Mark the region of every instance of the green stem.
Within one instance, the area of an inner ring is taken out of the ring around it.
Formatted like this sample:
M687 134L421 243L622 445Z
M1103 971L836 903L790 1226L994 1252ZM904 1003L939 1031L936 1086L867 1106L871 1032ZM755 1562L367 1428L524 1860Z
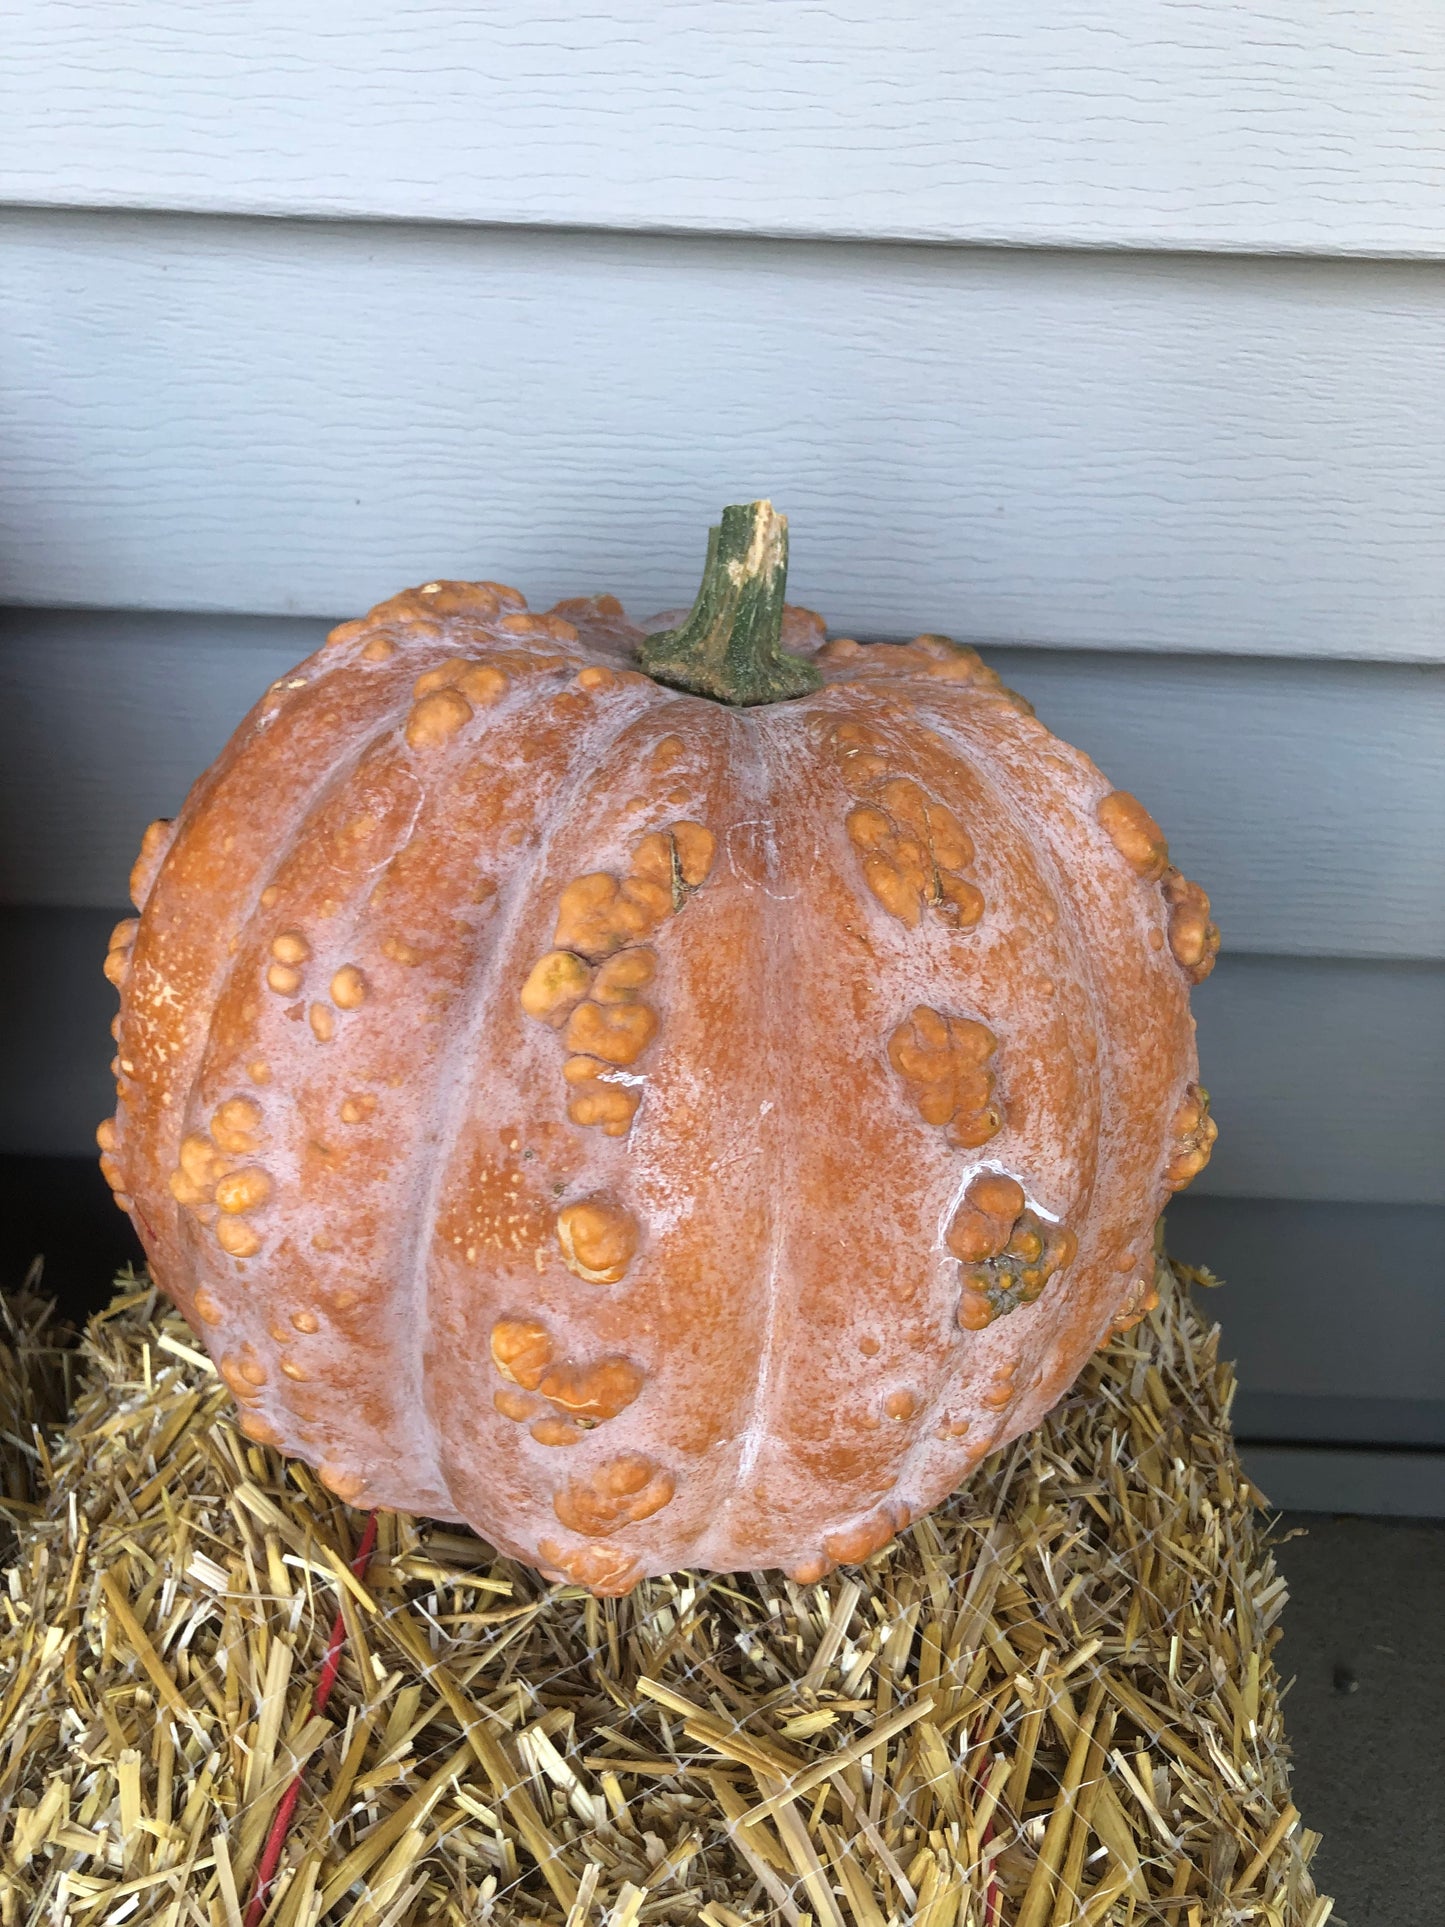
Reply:
M725 508L719 525L711 530L703 579L690 615L678 628L649 635L638 649L638 665L657 681L731 705L746 706L774 702L804 694L821 687L821 675L812 664L781 649L781 637L787 565L787 524L767 500Z

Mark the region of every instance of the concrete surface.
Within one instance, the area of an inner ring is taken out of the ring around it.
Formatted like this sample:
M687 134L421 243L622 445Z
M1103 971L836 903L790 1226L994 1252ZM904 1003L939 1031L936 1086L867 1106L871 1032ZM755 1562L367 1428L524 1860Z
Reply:
M1294 1795L1306 1825L1324 1834L1313 1866L1318 1887L1336 1899L1333 1927L1441 1927L1445 1920L1445 1522L1287 1514L1283 1526L1297 1532L1276 1554L1291 1591L1275 1658L1284 1679L1295 1678L1285 1702L1286 1729L1294 1750Z

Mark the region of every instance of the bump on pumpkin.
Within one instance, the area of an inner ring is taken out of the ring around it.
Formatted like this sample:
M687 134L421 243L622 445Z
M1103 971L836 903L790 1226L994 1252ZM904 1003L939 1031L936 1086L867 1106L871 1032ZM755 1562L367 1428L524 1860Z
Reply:
M844 827L858 852L868 889L890 914L911 928L918 926L924 909L930 907L943 922L963 931L975 927L986 908L981 891L961 873L975 861L974 843L954 812L911 777L899 772L881 737L866 725L852 721L839 725L831 734L834 756L848 790L859 800L847 815Z
M1198 1083L1190 1083L1172 1121L1170 1146L1165 1171L1165 1182L1171 1193L1183 1189L1207 1166L1218 1134L1217 1124L1210 1112L1209 1093Z
M1168 844L1160 827L1141 803L1127 791L1114 791L1104 796L1097 805L1096 814L1101 827L1134 873L1146 882L1156 882L1164 876L1169 862Z
M888 1056L925 1123L945 1128L951 1143L963 1149L979 1148L1001 1129L1004 1115L995 1098L995 1078L991 1062L997 1047L993 1033L978 1020L946 1015L927 1006L917 1006L889 1037Z
M1056 1274L1066 1268L1077 1252L1077 1237L1064 1227L1048 1224L1027 1206L1023 1190L1016 1180L1003 1174L983 1172L973 1179L947 1233L947 1246L965 1266L957 1320L965 1331L979 1331L1021 1306L1035 1302ZM997 1393L984 1396L985 1405Z

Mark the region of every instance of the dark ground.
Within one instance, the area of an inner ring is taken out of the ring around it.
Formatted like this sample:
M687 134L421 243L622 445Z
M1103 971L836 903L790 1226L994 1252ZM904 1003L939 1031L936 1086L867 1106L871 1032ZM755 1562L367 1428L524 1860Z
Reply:
M1445 1920L1445 1523L1292 1514L1283 1523L1303 1532L1277 1549L1291 1595L1282 1618L1284 1636L1274 1655L1283 1679L1295 1678L1285 1702L1285 1723L1294 1753L1294 1796L1306 1825L1324 1835L1313 1866L1317 1886L1337 1900L1334 1921L1349 1927L1441 1927Z
M1287 1514L1282 1529L1300 1529L1277 1550L1291 1592L1276 1658L1283 1677L1295 1681L1285 1702L1286 1726L1294 1752L1294 1791L1305 1825L1325 1836L1313 1866L1319 1889L1336 1897L1335 1921L1346 1927L1445 1927L1445 1522ZM36 1250L47 1252L43 1285L76 1320L109 1301L114 1270L141 1253L91 1161L0 1156L0 1285L18 1286Z

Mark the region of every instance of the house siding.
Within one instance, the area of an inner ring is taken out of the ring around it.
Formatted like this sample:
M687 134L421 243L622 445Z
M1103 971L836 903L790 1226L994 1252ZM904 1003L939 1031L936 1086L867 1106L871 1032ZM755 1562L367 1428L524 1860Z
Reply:
M641 615L689 598L706 526L723 502L769 493L793 520L793 595L865 638L941 629L977 643L1052 726L1150 804L1216 902L1227 953L1197 998L1201 1056L1223 1128L1215 1163L1174 1216L1183 1255L1239 1275L1217 1302L1258 1437L1445 1445L1445 1327L1410 1267L1445 1225L1445 149L1445 22L1383 6L1172 0L1117 22L1072 2L989 8L719 5L400 9L365 0L331 28L270 0L235 11L160 0L25 1L11 15L0 90L0 1020L0 1150L85 1155L106 1100L110 992L97 967L144 821L171 812L255 696L338 620L427 575L500 575L538 599L607 586ZM1356 1501L1361 1459L1342 1455L1337 1484Z

